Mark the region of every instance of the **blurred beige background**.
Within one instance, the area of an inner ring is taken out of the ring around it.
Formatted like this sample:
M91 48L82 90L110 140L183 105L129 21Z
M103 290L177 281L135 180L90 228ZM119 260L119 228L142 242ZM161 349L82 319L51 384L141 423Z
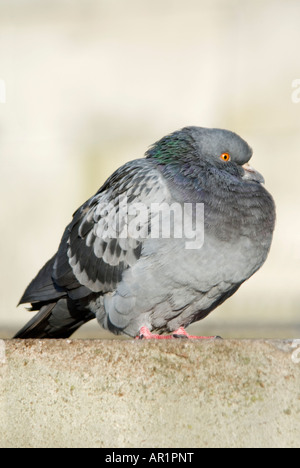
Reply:
M299 45L300 41L300 4L298 0L253 0L249 1L225 0L39 0L0 0L0 150L1 232L0 255L1 260L0 337L9 337L32 316L22 306L15 308L26 286L57 248L63 231L76 208L97 190L111 172L128 160L142 157L148 146L165 134L187 125L211 126L231 129L247 140L254 150L252 165L265 175L266 185L276 200L278 218L272 250L265 266L229 300L193 329L226 337L300 337L300 297L299 278L300 256L299 182L300 162L300 93L291 84L300 77ZM100 328L90 323L75 336L102 336Z

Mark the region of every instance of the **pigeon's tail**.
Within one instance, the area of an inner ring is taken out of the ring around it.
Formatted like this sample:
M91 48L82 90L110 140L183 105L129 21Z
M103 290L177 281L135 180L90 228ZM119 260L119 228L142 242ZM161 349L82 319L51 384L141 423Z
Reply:
M88 311L77 311L67 303L67 298L63 298L55 302L42 305L39 311L13 338L21 338L25 339L30 338L67 338L73 334L79 327L91 319L95 318L95 315Z
M87 310L88 298L75 300L71 300L64 289L57 286L54 282L52 277L53 267L56 256L54 255L45 265L29 285L25 291L19 303L19 304L28 303L32 304L31 311L38 311L33 317L13 338L66 338L73 334L80 326L92 319L96 317L94 314Z

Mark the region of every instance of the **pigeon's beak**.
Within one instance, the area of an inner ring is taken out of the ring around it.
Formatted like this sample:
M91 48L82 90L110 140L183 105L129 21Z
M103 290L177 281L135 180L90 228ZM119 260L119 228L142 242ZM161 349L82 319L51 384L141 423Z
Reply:
M245 180L253 181L264 184L265 182L264 177L252 167L247 163L242 166L244 170L244 175L241 177Z

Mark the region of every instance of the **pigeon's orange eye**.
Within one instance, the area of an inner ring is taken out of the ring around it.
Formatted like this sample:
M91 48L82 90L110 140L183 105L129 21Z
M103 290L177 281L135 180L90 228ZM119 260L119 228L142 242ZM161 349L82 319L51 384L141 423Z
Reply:
M230 161L231 157L230 157L229 153L222 153L220 157L220 159L221 159L226 162Z

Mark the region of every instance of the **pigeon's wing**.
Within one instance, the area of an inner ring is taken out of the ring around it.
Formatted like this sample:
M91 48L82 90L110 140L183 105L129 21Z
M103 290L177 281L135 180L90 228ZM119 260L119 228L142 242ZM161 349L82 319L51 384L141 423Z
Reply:
M151 202L161 203L168 199L169 193L165 182L159 171L148 160L137 160L126 164L112 175L96 194L76 211L70 224L66 229L59 248L54 265L53 276L56 285L67 290L69 296L73 299L86 296L92 292L96 293L113 291L121 280L123 272L137 262L141 255L143 242L150 234L151 220L149 214L149 207Z

